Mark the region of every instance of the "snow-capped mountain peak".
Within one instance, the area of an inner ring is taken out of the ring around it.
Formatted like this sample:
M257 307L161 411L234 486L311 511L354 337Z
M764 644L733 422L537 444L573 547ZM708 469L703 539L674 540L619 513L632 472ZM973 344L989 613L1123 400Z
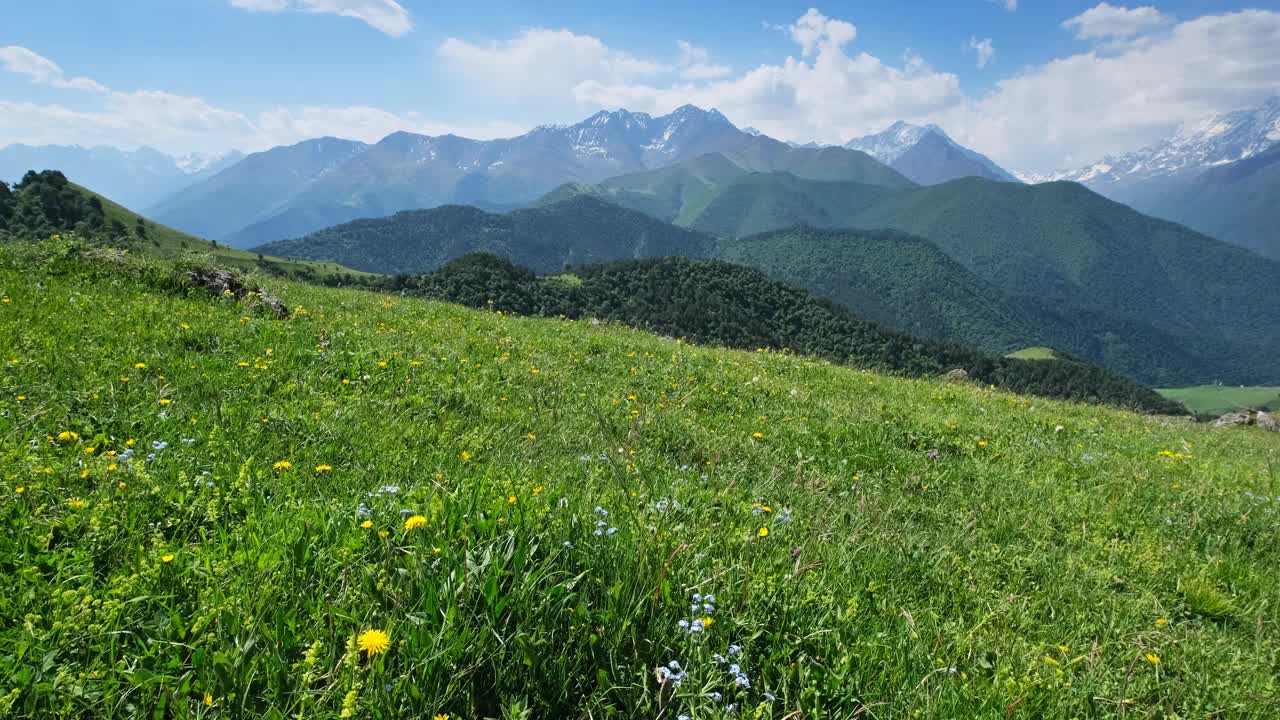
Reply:
M881 132L852 139L846 143L844 147L865 152L885 164L889 164L900 157L929 133L936 133L950 143L950 138L937 125L931 124L923 126L916 125L899 120Z
M1086 167L1034 176L1037 182L1052 180L1069 180L1097 186L1106 184L1138 181L1190 172L1245 159L1258 154L1280 141L1280 96L1275 96L1255 108L1239 110L1182 124L1172 135L1156 143L1135 151L1107 157Z

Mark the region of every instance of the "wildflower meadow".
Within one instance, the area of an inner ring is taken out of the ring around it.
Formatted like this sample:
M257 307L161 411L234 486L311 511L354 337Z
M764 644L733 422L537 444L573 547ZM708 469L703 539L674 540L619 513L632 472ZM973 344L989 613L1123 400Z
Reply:
M1252 427L1217 432L1191 423L929 380L898 379L771 351L710 350L607 324L520 318L388 295L257 278L289 305L282 320L262 306L185 286L180 265L62 241L0 248L0 571L0 718L248 718L1277 718L1280 708L1280 440Z

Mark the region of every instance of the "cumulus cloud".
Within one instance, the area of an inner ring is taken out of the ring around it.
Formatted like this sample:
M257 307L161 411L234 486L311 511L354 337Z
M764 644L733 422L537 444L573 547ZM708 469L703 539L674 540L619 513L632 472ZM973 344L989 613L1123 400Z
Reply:
M1253 106L1280 91L1280 12L1248 10L1187 20L1118 52L1103 54L1093 51L1056 59L999 81L991 92L939 115L938 121L958 138L1015 169L1044 170L1082 165L1108 154L1131 150L1159 139L1180 124L1234 109Z
M829 18L812 7L788 28L791 38L801 47L803 55L808 56L829 49L842 47L852 42L856 37L857 31L855 26L848 22Z
M916 52L892 61L855 50L859 30L853 23L810 10L789 25L764 25L768 31L783 31L796 47L794 55L739 72L706 79L666 72L662 63L649 62L652 74L574 71L557 84L531 82L530 93L574 99L584 113L603 107L664 113L686 103L718 108L735 122L786 140L836 142L879 130L899 119L917 123L937 122L959 140L1016 170L1045 171L1094 161L1105 154L1129 150L1157 140L1183 122L1250 105L1280 91L1280 12L1258 10L1212 15L1179 22L1138 9L1125 12L1128 24L1116 21L1107 35L1089 18L1100 18L1100 5L1066 26L1069 31L1108 41L1105 46L1021 68L981 95L965 95L955 74L938 71ZM525 53L518 76L535 78L556 74L564 64L553 58L540 65L538 58ZM991 40L973 37L966 46L980 66L990 67L996 51ZM617 51L590 37L594 57L608 57ZM696 54L680 45L681 59L670 65L675 67Z
M1152 6L1145 6L1134 8L1117 7L1103 2L1081 14L1064 21L1060 26L1071 31L1080 39L1127 38L1167 24L1171 20Z
M509 96L525 97L566 92L579 83L590 80L605 83L616 83L663 72L662 64L610 49L598 38L569 31L533 28L508 41L480 45L453 38L446 39L436 50L437 58L458 74Z
M979 41L975 36L971 36L969 43L968 48L976 52L977 60L977 67L981 69L985 67L995 55L995 51L991 38L985 38Z
M740 75L700 83L684 78L666 84L614 82L587 80L573 86L573 96L582 106L621 107L661 114L687 103L717 108L742 125L750 125L778 138L805 141L843 142L853 136L879 130L898 119L921 120L962 100L958 77L933 70L918 54L906 53L899 64L885 62L869 54L848 52L858 33L853 23L827 17L812 8L794 23L783 28L800 49L800 58L788 57L779 65L761 65Z
M413 26L408 12L395 0L229 0L232 6L252 12L279 12L292 8L315 14L334 14L360 20L378 30L394 37L399 37L409 32Z
M27 48L19 46L0 47L0 67L10 72L25 76L33 82L63 89L72 89L103 93L108 92L106 88L91 79L83 77L67 78L61 67L51 60Z
M725 65L711 63L709 52L705 49L695 46L684 40L680 40L676 42L680 52L678 64L680 77L689 80L711 80L732 74L732 68Z

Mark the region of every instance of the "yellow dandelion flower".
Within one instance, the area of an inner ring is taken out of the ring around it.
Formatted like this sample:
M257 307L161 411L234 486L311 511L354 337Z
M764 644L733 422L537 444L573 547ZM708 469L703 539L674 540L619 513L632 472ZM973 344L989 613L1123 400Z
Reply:
M758 537L767 537L769 533L768 527L760 527L757 533Z
M15 493L18 494L22 494L26 492L26 487L24 486L17 486L15 489Z
M72 431L62 431L57 436L59 441L64 442L69 442L77 440L79 438L78 434Z
M714 618L707 616L700 620L704 628L710 628L714 622Z
M139 362L134 364L134 368L139 370L144 369L147 367L145 363Z
M136 443L136 439L130 438L125 441L126 446L132 447Z
M1159 627L1165 627L1168 623L1167 619L1163 618L1157 618L1154 623Z
M471 459L472 455L466 451L462 451L460 454L460 458L463 462L467 462Z
M274 470L289 470L292 466L291 462L286 460L276 461L272 466Z
M366 529L370 529L373 525L372 521L368 520L364 520L360 525L361 528Z
M421 515L413 515L406 519L404 523L404 528L407 530L412 530L423 527L427 524L427 519Z
M160 405L165 406L171 404L172 400L167 398L163 398L158 401Z
M109 472L115 471L118 467L116 463L110 463L105 469Z
M204 695L204 702L205 706L212 706L213 702L213 697L210 692L206 691Z
M332 471L332 466L327 464L320 464L315 467L315 471L319 473L323 473Z
M122 482L119 482L117 486L118 490L123 490L127 487L126 483Z
M185 323L180 323L179 327L183 330L189 330L190 328L189 324Z
M540 485L533 487L532 492L535 494L540 494L544 488Z
M1155 665L1159 665L1161 663L1161 659L1158 655L1149 653L1145 655L1145 659L1151 664Z
M175 555L169 554L165 554L160 558L163 563L169 563L173 561Z
M86 506L86 502L82 500L76 498L72 498L67 501L68 506L74 509L81 509Z
M530 440L535 440L537 437L537 435L533 433L529 433L525 436Z
M984 447L988 445L988 441L984 440L979 440L977 444L978 444L979 447Z
M447 714L438 714L432 718L434 720L450 720L450 716Z
M758 431L752 434L753 439L754 438L759 439L763 438L763 433Z
M365 652L370 656L375 656L385 653L389 648L391 642L389 636L385 631L378 629L369 629L359 634L357 638L357 645L359 649Z
M96 451L96 447L88 446L84 448L85 455L86 454L92 454Z
M377 532L380 539L385 539L389 536L390 532L387 530L381 530Z
M1057 645L1058 649L1062 652L1065 653L1069 652L1070 648L1068 646L1064 645Z
M87 478L89 476L90 472L88 469L84 469L80 474L80 478L83 479Z
M514 505L517 501L517 497L514 495L512 495L508 497L508 503Z

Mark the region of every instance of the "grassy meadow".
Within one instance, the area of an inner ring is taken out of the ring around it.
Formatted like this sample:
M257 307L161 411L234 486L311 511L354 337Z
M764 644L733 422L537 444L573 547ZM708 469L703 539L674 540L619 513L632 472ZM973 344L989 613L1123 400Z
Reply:
M256 307L182 288L167 262L54 243L0 247L0 522L0 718L123 718L1275 718L1280 704L1280 436L1248 427L1216 432L1192 423L925 380L895 379L778 353L709 350L607 324L518 318L411 299L259 278L294 310L284 321Z
M1280 410L1280 387L1268 386L1246 387L1212 385L1194 387L1163 389L1157 391L1166 397L1181 402L1194 413L1201 416L1219 416L1227 413L1251 409Z
M170 259L177 259L192 253L205 253L221 266L246 271L257 269L260 262L266 264L277 273L289 275L304 274L311 277L336 276L356 278L370 276L370 274L330 262L305 261L266 256L260 261L258 254L214 243L178 230L147 220L146 224L148 237L141 241L141 250L149 254ZM86 196L97 197L102 205L107 222L118 220L125 228L134 228L140 216L124 207L86 188L74 186Z

